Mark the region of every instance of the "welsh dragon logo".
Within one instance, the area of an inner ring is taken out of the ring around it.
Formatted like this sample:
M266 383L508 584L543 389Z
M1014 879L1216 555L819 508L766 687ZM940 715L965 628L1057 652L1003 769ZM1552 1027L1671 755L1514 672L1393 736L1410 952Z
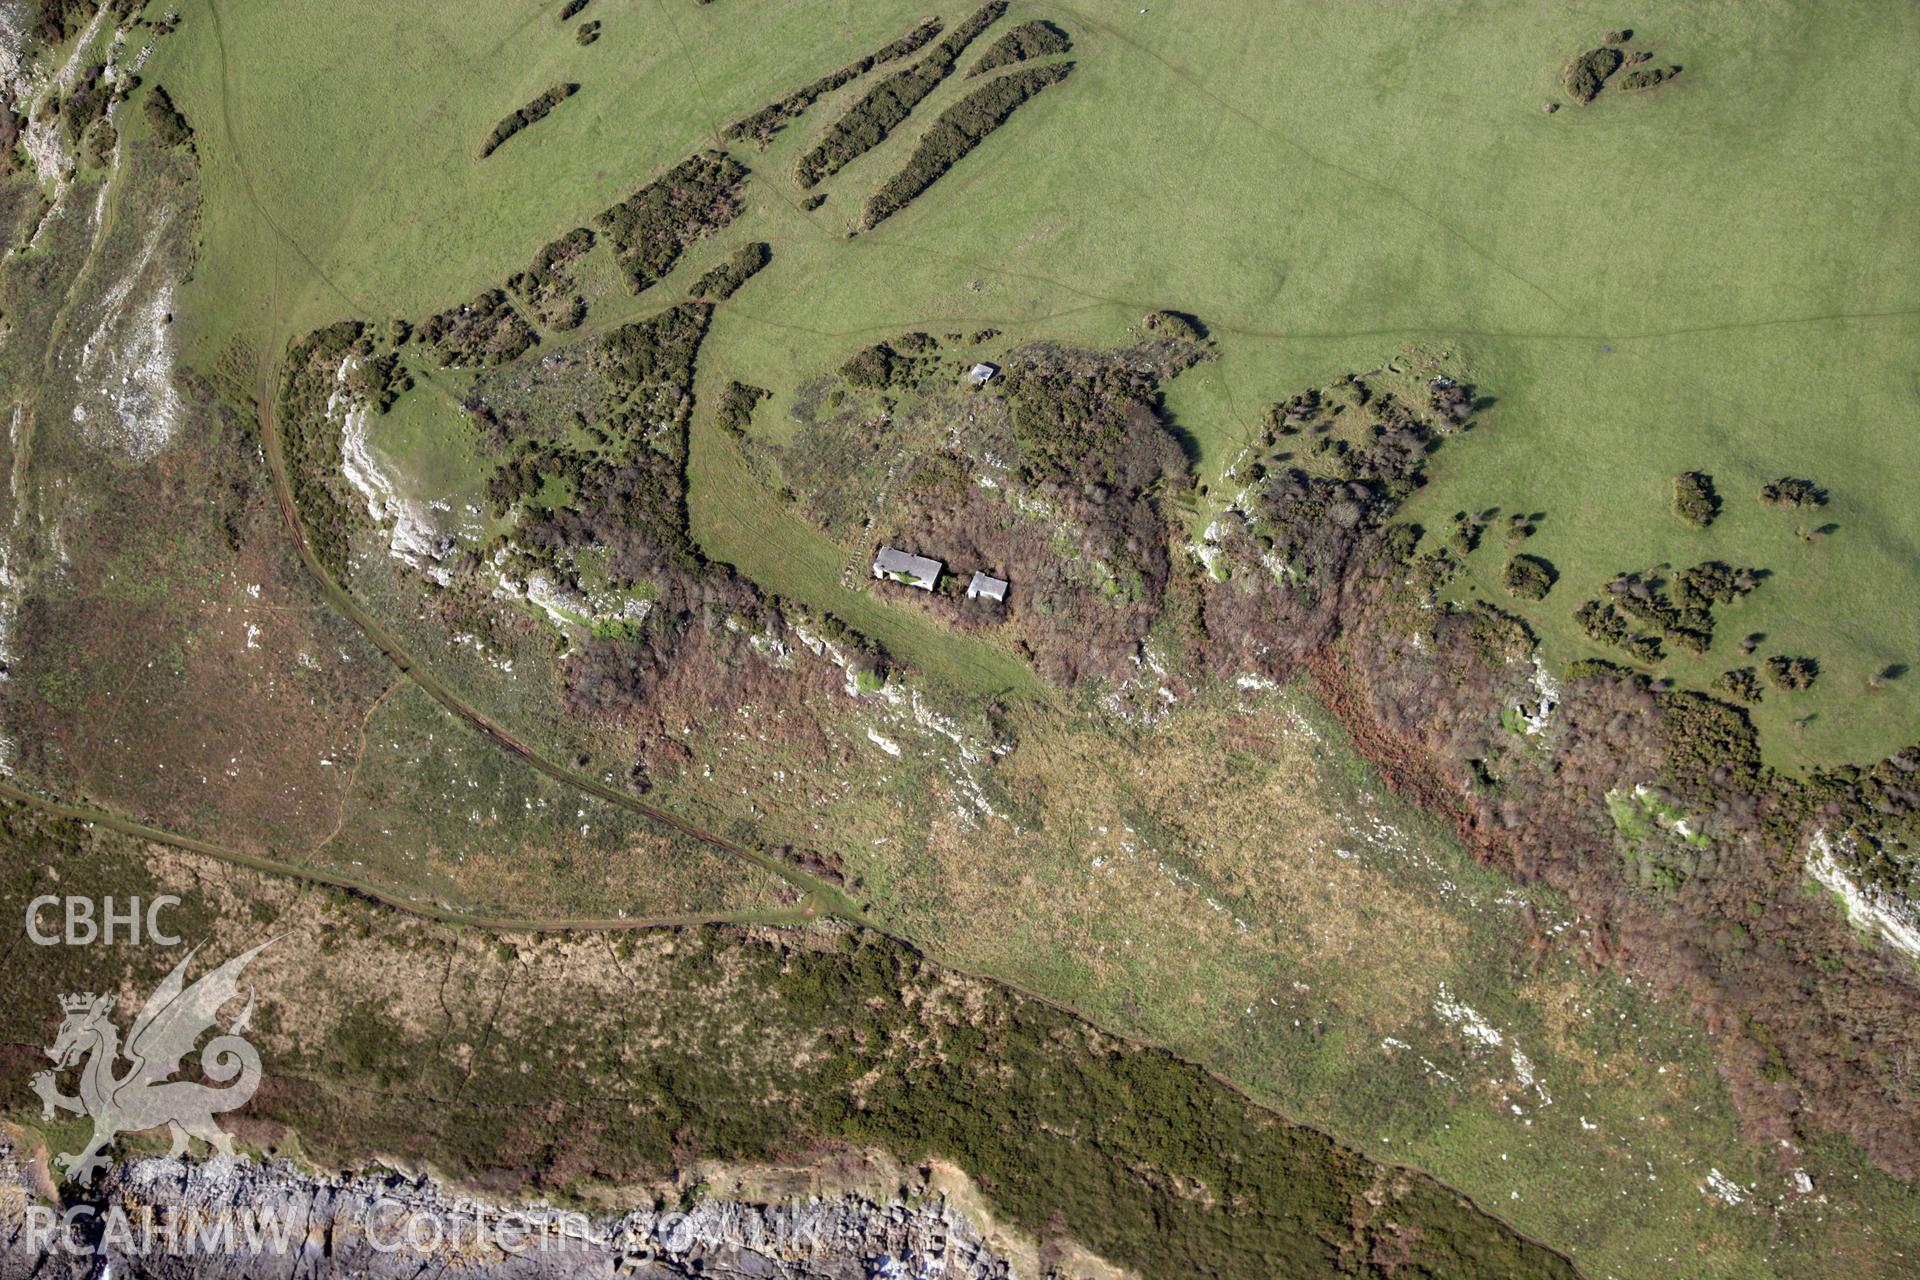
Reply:
M60 1110L93 1119L93 1136L82 1152L57 1157L64 1179L83 1186L108 1163L102 1153L121 1133L170 1128L173 1156L185 1155L190 1138L199 1138L223 1154L233 1154L232 1138L212 1117L245 1105L261 1082L261 1061L255 1048L240 1034L248 1028L254 1005L251 989L241 1013L199 1051L199 1068L214 1085L172 1079L205 1031L216 1026L221 1008L240 995L238 979L248 963L272 942L271 938L185 986L184 973L199 948L189 952L150 996L129 1029L124 1047L110 1016L116 999L110 994L84 994L61 997L64 1019L48 1055L56 1065L31 1080L49 1120ZM55 1079L58 1073L79 1067L78 1096L63 1095Z

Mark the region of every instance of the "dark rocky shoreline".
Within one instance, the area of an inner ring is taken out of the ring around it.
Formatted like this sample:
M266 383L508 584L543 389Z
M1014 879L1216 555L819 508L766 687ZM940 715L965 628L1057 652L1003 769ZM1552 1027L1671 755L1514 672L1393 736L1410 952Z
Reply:
M0 1280L67 1280L111 1274L117 1280L246 1280L266 1274L312 1280L388 1280L444 1273L494 1280L537 1280L616 1275L652 1280L689 1276L816 1280L936 1274L961 1280L1000 1280L1015 1275L1009 1260L986 1243L978 1226L940 1193L881 1201L857 1193L799 1198L781 1204L707 1197L683 1208L639 1208L617 1218L538 1204L504 1206L461 1196L425 1177L367 1173L333 1178L312 1175L285 1161L136 1159L114 1165L89 1193L53 1206L35 1205L33 1178L11 1149L0 1145Z

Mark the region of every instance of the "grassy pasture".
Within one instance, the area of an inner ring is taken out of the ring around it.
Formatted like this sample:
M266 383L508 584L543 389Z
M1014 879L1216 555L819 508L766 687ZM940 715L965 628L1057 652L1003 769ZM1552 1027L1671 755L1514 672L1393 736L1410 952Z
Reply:
M1920 597L1910 589L1920 511L1901 491L1920 459L1914 306L1913 75L1902 56L1920 19L1896 8L1705 5L1651 19L1640 38L1687 70L1672 86L1546 115L1562 62L1623 16L1599 4L1461 15L1411 6L1251 10L1238 20L1176 1L1139 12L1018 3L1008 21L1047 15L1073 30L1079 67L888 225L847 240L857 203L905 155L906 140L875 149L824 185L826 205L803 212L791 162L860 87L830 95L759 154L741 235L771 239L776 262L717 322L706 361L776 391L760 420L777 421L800 380L867 342L908 327L999 327L1011 335L1111 341L1151 306L1180 305L1208 320L1226 358L1173 389L1170 406L1211 477L1272 398L1418 341L1460 348L1497 404L1480 436L1448 452L1416 513L1431 522L1467 505L1548 511L1535 550L1560 566L1565 586L1527 613L1559 659L1585 652L1560 598L1621 568L1708 553L1776 571L1743 612L1779 646L1818 657L1827 671L1814 691L1759 708L1769 751L1786 763L1868 757L1903 743L1920 703L1920 677L1864 697L1868 673L1916 658ZM163 45L154 69L202 130L212 128L207 252L226 269L197 278L188 320L207 339L264 321L287 331L343 312L420 314L499 280L541 244L703 144L718 126L903 28L923 11L905 4L791 6L755 17L756 39L744 42L728 6L608 5L602 40L583 50L544 6L414 6L355 13L307 2L261 12L225 3L189 16L207 29ZM727 460L696 446L695 510L703 538L749 573L835 606L829 548L790 527L769 545ZM1804 472L1832 490L1838 533L1813 549L1792 539L1793 517L1744 510L1761 478ZM585 87L526 144L477 162L474 143L500 114L559 77ZM1697 537L1672 522L1664 485L1694 466L1716 474L1733 518ZM962 88L948 84L900 132L909 141ZM1691 684L1734 664L1714 656L1673 669ZM609 298L595 325L657 303Z
M351 771L337 826L300 860L326 872L375 882L399 897L483 916L593 919L673 917L726 913L776 913L793 898L773 874L556 782L477 735L416 687L402 683L367 714L357 758L339 765Z

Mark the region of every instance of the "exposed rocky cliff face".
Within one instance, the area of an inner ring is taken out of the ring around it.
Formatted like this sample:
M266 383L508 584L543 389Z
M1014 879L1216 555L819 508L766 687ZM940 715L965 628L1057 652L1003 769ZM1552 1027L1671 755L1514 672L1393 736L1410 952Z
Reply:
M987 1244L978 1226L938 1194L883 1202L857 1194L815 1196L774 1204L708 1198L685 1208L642 1208L617 1218L539 1205L491 1204L457 1195L424 1178L363 1175L330 1178L309 1176L286 1162L219 1158L192 1164L166 1159L138 1159L113 1167L87 1195L54 1207L36 1203L30 1174L11 1149L0 1147L0 1278L97 1276L234 1280L266 1274L316 1280L342 1276L374 1280L446 1273L496 1280L536 1280L615 1275L651 1280L688 1276L818 1280L939 1275L964 1280L990 1280L1015 1274L1008 1260Z

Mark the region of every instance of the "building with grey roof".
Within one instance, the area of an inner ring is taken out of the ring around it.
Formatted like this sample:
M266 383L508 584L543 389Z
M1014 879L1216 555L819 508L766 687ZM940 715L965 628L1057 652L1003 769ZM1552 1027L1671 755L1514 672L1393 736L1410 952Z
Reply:
M873 562L872 571L875 578L890 579L930 592L934 590L943 568L942 562L883 545L878 551Z
M996 578L977 571L972 576L966 592L968 598L983 598L1004 603L1010 585L1008 581Z

